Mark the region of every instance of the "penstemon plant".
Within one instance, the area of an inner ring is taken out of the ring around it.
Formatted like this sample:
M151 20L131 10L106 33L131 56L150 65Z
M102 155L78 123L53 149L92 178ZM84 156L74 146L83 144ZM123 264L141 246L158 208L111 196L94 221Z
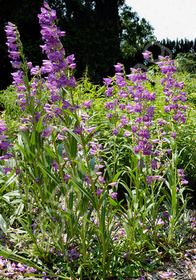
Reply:
M73 74L76 66L73 55L66 56L60 38L66 34L56 26L56 12L45 1L38 16L44 43L41 47L47 58L42 63L42 67L34 66L26 60L17 27L9 22L6 28L8 52L12 65L17 71L12 74L18 97L17 101L23 113L17 137L12 144L4 133L7 129L4 121L0 122L0 148L5 152L0 158L6 176L2 175L2 194L10 186L15 189L19 198L14 204L20 203L7 225L2 215L0 225L2 231L23 249L17 255L10 244L0 250L1 256L35 267L27 272L34 278L40 269L55 279L78 279L105 279L117 276L121 277L142 275L139 271L146 259L153 258L157 261L160 257L157 251L172 246L172 237L181 242L186 234L186 225L182 230L180 223L188 221L188 214L184 215L187 202L183 195L187 182L184 177L184 171L177 169L179 153L175 144L175 138L179 124L185 122L186 107L180 103L186 101L186 94L182 92L183 84L176 82L172 75L176 71L174 62L162 57L159 66L164 77L161 81L166 104L161 104L161 111L157 112L156 93L149 90L149 84L146 73L142 73L140 69L131 69L131 74L126 74L121 63L115 65L116 75L112 78L105 78L101 91L105 91L106 99L102 100L105 111L105 116L96 98L86 100L81 85L78 86ZM125 194L125 201L117 200L119 192L122 187ZM15 230L10 231L11 225Z

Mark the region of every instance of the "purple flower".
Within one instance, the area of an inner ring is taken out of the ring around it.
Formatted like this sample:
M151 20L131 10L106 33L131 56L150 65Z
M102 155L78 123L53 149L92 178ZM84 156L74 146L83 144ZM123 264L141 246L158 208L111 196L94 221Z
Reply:
M102 189L100 189L96 190L97 197L98 196L100 196L103 191Z
M112 134L114 135L118 135L118 130L115 128L114 127Z
M117 182L113 182L108 184L111 186L115 186L119 183Z
M7 168L3 167L4 173L6 174L14 169L10 168Z
M151 264L153 263L153 260L148 257L148 259L146 259L146 263L147 262Z
M0 237L0 240L6 238L6 236L4 235Z
M173 273L171 272L164 272L163 274L159 274L159 277L162 279L166 279L171 277L172 275L173 277Z
M113 199L115 200L117 198L117 194L119 193L115 192L114 193L110 193L109 196Z
M147 176L147 184L150 184L154 182L154 180L152 176Z
M104 184L105 182L103 177L101 176L99 176L98 179L99 182Z
M95 129L96 131L97 126L89 128L87 128L87 132L90 133L94 131Z
M103 78L105 86L111 85L112 81L112 79L110 78Z
M171 133L171 137L175 139L175 138L177 134L178 133Z
M168 219L169 221L169 214L165 212L162 214L162 217L164 217Z
M151 161L151 165L152 169L157 169L157 161Z
M143 149L143 155L150 155L151 153L152 146L150 142L148 142L144 144Z
M54 169L56 172L59 168L58 164L53 160L52 162L53 164Z
M0 149L5 150L7 150L8 147L13 145L7 142L0 142Z
M89 186L91 182L90 178L86 175L84 175L85 181L87 184Z
M144 51L146 52L142 53L144 59L150 59L151 58L151 54L153 54L149 51L147 50Z
M20 174L20 168L16 168L15 171L16 175Z
M27 266L25 265L23 265L19 263L18 265L17 263L18 270L22 272L25 272L27 270Z
M131 131L134 133L136 133L138 128L138 126L132 126Z
M92 100L88 100L90 101L86 101L81 104L81 106L85 106L86 108L90 109L90 106L92 102Z
M140 103L137 103L136 102L134 111L140 113L142 113L142 107Z
M15 157L11 154L8 154L1 156L0 159L1 160L9 159L13 157Z
M7 38L7 42L9 57L14 60L18 60L20 58L20 54L17 49L18 49L16 42L18 38L18 32L16 26L10 22L8 22L8 26L7 24L5 30ZM14 67L14 64L13 65Z
M52 129L47 129L42 131L41 130L42 136L43 137L47 137L52 131Z
M70 178L70 175L67 174L63 176L66 182L68 182Z
M105 92L107 98L111 96L112 96L112 91L115 89L111 88L107 88L107 90Z
M124 137L127 137L131 135L131 132L129 131L125 131L124 133Z
M181 184L185 185L189 183L187 180L184 179L180 181L183 183Z
M134 149L134 153L137 154L138 154L141 149L139 146L135 146Z
M114 65L116 73L117 72L121 72L122 70L122 64L120 63L116 63L118 64Z
M106 113L107 119L111 119L112 118L112 114L108 113Z
M31 273L36 273L36 269L34 268L30 268L29 271Z
M82 132L82 128L78 126L75 126L75 134L81 134Z

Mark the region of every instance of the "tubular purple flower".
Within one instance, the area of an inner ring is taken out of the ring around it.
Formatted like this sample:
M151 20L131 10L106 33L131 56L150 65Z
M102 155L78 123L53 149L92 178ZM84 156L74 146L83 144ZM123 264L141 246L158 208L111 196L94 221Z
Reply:
M64 174L64 178L66 182L68 182L71 176L71 175L66 174L65 176Z
M152 176L147 176L147 184L155 183L154 182L154 180Z
M129 131L125 131L124 133L124 137L127 137L131 135L131 132Z
M178 133L171 133L171 137L175 139L175 138L177 134Z
M120 63L116 63L118 64L114 65L116 73L117 72L121 72L122 70L122 64Z
M115 128L114 127L112 134L114 135L118 135L118 130Z
M81 134L82 132L82 128L78 126L75 126L75 132L74 130L75 134Z
M86 101L81 104L81 106L85 106L86 108L90 109L90 106L92 102L92 100L88 100L90 101Z
M52 131L52 129L48 129L41 131L42 135L42 139L44 137L47 137Z
M0 156L0 160L11 159L9 158L15 157L11 154L5 154L7 155Z
M142 53L144 59L150 59L152 54L150 51L146 50L144 51L146 52Z
M14 169L10 168L3 167L4 173L6 174Z
M107 98L112 96L112 93L114 89L112 88L110 88L108 87L105 92Z
M134 153L137 154L138 154L141 149L139 146L135 146L134 149Z
M99 189L95 191L97 195L97 196L101 196L101 194L103 191L103 189Z
M103 78L103 79L105 86L111 85L112 81L112 79L110 78Z
M84 179L87 185L89 186L91 182L88 176L86 175L84 175L84 178L86 179Z
M109 195L111 198L115 200L117 197L118 193L116 192L112 193L109 194Z

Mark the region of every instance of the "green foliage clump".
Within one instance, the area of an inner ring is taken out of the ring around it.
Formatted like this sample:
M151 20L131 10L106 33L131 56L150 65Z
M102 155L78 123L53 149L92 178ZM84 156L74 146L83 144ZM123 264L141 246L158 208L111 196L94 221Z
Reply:
M15 88L9 89L4 96L5 118L0 120L0 145L2 152L0 159L0 211L0 233L5 246L0 245L0 256L28 265L23 268L27 275L39 277L44 274L51 278L66 279L122 279L142 276L145 271L152 270L166 258L171 257L175 260L188 239L191 228L190 222L194 220L188 209L189 198L186 173L188 169L192 172L194 168L194 152L195 134L191 132L195 124L195 113L191 112L190 104L183 89L184 84L177 80L174 62L167 57L160 61L161 73L156 67L145 74L139 69L132 69L132 73L127 75L122 64L115 65L116 74L104 80L104 86L95 86L86 78L78 84L73 76L74 56L66 56L59 38L61 33L55 24L53 12L45 1L40 18L42 34L46 42L46 54L51 61L44 61L42 68L29 68L22 49L22 44L15 25L10 23L7 27L7 31L20 48L18 53L9 50L11 56L18 59L18 55L22 58L20 63L21 71L15 73L15 79L21 82L17 89L20 93L22 88L24 98L18 100L22 109L22 125L12 134L6 122L12 115L12 109L19 105L12 102L16 94ZM119 197L120 191L124 197ZM188 116L189 122L185 123Z

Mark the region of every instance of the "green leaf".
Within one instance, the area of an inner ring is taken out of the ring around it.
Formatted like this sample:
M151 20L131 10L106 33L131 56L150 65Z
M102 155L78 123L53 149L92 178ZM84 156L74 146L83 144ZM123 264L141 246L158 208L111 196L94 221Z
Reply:
M93 172L95 169L95 167L96 159L94 158L90 160L90 168Z
M96 127L93 131L89 133L85 139L85 145L87 145L91 140L94 134L94 132L98 130L99 128L100 130L101 125L97 127Z
M7 226L5 221L1 214L0 215L0 227L5 234L7 234Z
M36 126L36 130L39 134L40 133L42 128L43 120L45 116L44 114L43 116L41 116Z
M36 142L36 138L35 131L33 131L31 135L30 141L30 145L31 144L34 146Z
M71 138L70 145L70 149L71 159L75 159L77 155L77 139L76 141L75 137L72 136Z
M59 156L61 156L62 158L63 153L63 149L64 145L63 144L59 144L57 149Z
M12 183L16 181L17 177L17 175L15 174L11 176L5 184L6 185L2 188L4 189L11 185Z
M56 186L60 186L61 184L60 180L55 176L53 176L55 175L51 173L51 171L44 167L40 164L39 165L39 166L44 172L46 174L58 185Z
M94 198L90 195L89 191L84 188L81 183L78 182L77 179L72 178L72 182L73 182L75 187L77 187L80 191L86 195L93 205L95 208L96 206L96 204Z
M63 128L67 130L66 131L70 133L76 140L78 143L82 145L82 141L81 140L78 136L79 135L77 135L72 131L66 127Z
M52 148L52 147L45 146L43 147L54 160L56 159L56 155L53 149Z
M105 228L105 224L106 212L106 208L107 196L107 192L105 192L103 196L101 214L101 219L103 230L104 232Z

